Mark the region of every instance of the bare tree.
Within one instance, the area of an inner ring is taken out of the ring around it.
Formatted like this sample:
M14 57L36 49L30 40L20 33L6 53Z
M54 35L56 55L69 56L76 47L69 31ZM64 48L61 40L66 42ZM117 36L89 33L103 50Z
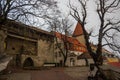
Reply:
M120 41L119 43L120 39L120 35L119 37L120 33L117 31L115 31L114 34L110 35L106 34L108 36L104 38L106 42L107 43L102 46L107 46L108 44L108 47L114 51L114 55L117 55L118 59L120 57L119 53L120 55L120 49L119 51L120 47L120 43L119 45ZM109 38L109 39L108 40L108 38Z
M104 63L103 62L102 53L102 47L106 45L110 45L107 43L108 44L103 44L103 39L107 40L109 40L105 38L108 37L109 37L109 36L108 32L112 30L114 30L119 31L120 19L117 19L116 21L116 17L112 14L118 11L119 9L120 11L120 0L94 0L96 4L96 10L97 8L96 12L99 20L100 21L99 26L99 31L97 37L98 35L98 41L97 48L95 52L93 51L90 45L90 43L89 39L92 33L93 32L88 33L85 27L86 21L87 21L88 13L87 4L88 0L78 0L79 4L80 2L81 8L81 15L78 13L80 13L77 8L73 7L70 3L69 5L71 9L71 15L82 25L82 29L84 34L84 37L86 42L86 46L89 53L92 57L95 63L95 65L98 69L100 71L99 63L100 64ZM106 77L104 76L103 76L104 78ZM109 18L108 16L109 14Z
M64 59L63 64L64 67L65 65L68 57L69 51L68 47L69 48L68 36L70 36L71 29L70 31L70 29L72 25L69 21L70 21L67 17L66 19L62 19L62 27L58 27L60 28L58 29L61 34L65 34L66 35L61 35L62 39L61 37L63 44L63 46L61 46L57 45L58 48L62 54ZM58 43L57 39L56 38L56 43Z
M35 24L34 23L38 22L38 23L40 22L40 18L44 18L45 16L43 15L48 15L49 13L47 12L51 12L48 10L52 10L55 6L56 8L56 2L53 0L0 0L0 24L4 23L6 19L10 19L19 21L27 24L31 23Z
M1 30L1 28L2 26L7 24L7 21L13 20L16 21L21 22L28 25L32 25L36 26L34 25L38 24L40 25L41 20L39 19L45 19L46 17L46 15L52 15L52 12L54 12L54 10L57 6L56 3L57 5L56 1L52 0L0 0L0 61L1 59L4 63L4 59L6 63L7 59L7 55L4 50L4 46L5 40L7 36L7 28L4 32L4 30ZM0 64L0 66L5 66L1 64ZM24 29L22 33L26 32L24 31ZM6 26L9 27L9 26L10 25ZM8 60L10 60L9 58Z
M70 29L72 25L69 19L67 18L61 19L63 18L58 17L54 19L53 22L49 23L52 25L50 28L54 33L56 37L55 36L55 41L56 45L55 45L59 51L60 53L61 55L62 53L63 61L62 66L65 66L66 62L69 52L68 46L69 48L68 36L70 36L71 30ZM56 33L60 35L60 37L58 37L57 38Z

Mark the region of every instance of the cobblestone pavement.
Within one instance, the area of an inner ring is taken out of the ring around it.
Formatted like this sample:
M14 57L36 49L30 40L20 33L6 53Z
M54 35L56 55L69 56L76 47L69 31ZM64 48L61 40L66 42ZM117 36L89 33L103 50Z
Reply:
M9 78L6 80L87 80L88 72L88 68L86 67L70 67L68 68L54 68L47 70L17 70L13 72L8 75L5 76Z

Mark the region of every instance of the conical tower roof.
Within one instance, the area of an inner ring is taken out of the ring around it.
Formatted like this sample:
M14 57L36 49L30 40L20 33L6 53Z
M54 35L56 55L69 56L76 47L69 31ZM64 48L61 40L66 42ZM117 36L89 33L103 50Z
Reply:
M74 37L78 36L83 35L82 25L78 22L74 31L73 36Z

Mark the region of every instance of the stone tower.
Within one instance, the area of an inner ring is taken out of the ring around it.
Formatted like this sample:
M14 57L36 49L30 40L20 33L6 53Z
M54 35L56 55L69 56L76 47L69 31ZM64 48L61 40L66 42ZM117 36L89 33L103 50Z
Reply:
M83 32L81 24L77 23L76 27L73 33L73 37L75 38L81 43L85 45L85 41Z

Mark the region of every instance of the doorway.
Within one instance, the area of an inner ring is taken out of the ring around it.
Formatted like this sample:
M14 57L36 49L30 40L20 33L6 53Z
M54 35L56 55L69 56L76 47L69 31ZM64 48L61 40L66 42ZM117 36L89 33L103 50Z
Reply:
M75 65L75 61L74 58L70 58L70 66L74 66Z
M33 61L30 57L26 59L25 60L23 64L23 67L33 67L34 65Z

